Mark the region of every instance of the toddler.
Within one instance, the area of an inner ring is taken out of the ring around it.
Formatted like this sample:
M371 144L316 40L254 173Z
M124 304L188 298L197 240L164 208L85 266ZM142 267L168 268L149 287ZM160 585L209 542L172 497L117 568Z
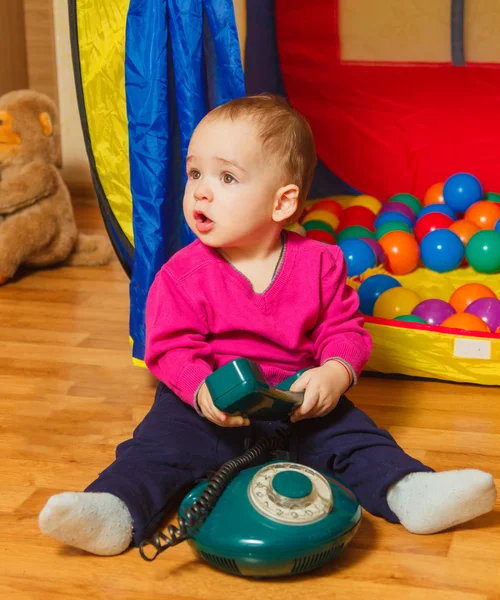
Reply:
M226 461L243 453L248 443L273 433L279 422L255 422L221 412L214 405L204 381L210 373L239 356L258 362L271 385L276 385L302 368L308 369L292 386L293 391L304 391L304 403L291 415L291 459L333 475L354 489L364 509L419 535L438 532L492 510L497 493L491 474L469 469L437 473L405 453L387 431L381 429L343 395L356 381L369 356L372 344L358 309L357 293L346 284L346 265L339 247L311 240L285 229L300 217L317 163L313 138L306 120L284 101L271 95L236 99L211 111L196 128L187 151L187 181L183 204L186 221L198 239L175 254L158 273L149 293L146 314L146 364L160 381L151 410L129 440L117 446L116 459L84 492L67 492L51 497L38 517L42 532L70 545L99 555L115 555L155 534L175 496Z

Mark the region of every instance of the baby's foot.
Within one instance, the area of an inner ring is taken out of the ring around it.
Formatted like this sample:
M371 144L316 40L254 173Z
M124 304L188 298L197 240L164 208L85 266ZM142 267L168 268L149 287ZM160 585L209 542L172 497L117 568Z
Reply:
M117 496L107 493L73 492L67 492L51 496L39 516L39 527L43 533L67 544L97 555L114 555L119 554L128 548L131 542L133 528L131 515L125 504Z
M428 472L417 472L409 474L390 487L387 496L388 505L408 531L418 534L429 534L438 532L472 519L493 509L496 498L496 489L493 478L490 474L474 469L463 469L436 473Z

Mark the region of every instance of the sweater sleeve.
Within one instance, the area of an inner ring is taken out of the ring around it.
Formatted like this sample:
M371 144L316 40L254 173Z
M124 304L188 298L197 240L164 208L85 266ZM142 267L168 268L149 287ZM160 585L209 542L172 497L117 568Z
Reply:
M350 367L355 382L369 358L372 346L371 336L364 326L364 318L358 310L359 304L359 299L356 291L346 283L347 275L347 269L344 257L340 249L335 246L334 262L323 277L321 283L322 304L320 316L311 335L315 349L315 360L321 365L332 359L339 359Z
M206 340L208 328L205 316L196 306L180 282L176 281L168 269L164 267L157 275L148 295L146 310L146 342L145 361L147 366L154 375L171 389L187 404L194 406L196 392L206 377L213 372L215 362L213 353Z

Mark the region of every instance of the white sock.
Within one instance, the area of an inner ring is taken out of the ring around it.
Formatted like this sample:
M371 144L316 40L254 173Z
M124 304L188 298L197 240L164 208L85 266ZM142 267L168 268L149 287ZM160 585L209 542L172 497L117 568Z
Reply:
M108 493L74 492L67 492L51 496L39 516L39 526L42 532L47 535L67 544L94 554L107 556L119 554L128 548L131 542L133 529L132 518L125 504L117 497Z
M435 473L429 472L417 472L409 474L390 487L387 496L388 505L397 516L404 527L409 531L416 534L432 534L470 520L492 510L496 499L496 489L493 478L490 474L474 469L462 469Z

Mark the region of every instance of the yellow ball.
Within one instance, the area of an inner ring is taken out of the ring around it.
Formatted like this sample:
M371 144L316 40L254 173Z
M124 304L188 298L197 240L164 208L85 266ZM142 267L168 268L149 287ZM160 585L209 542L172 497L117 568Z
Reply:
M335 231L339 224L339 218L334 214L326 210L313 210L307 214L307 215L302 221L302 223L307 223L307 222L316 220L325 222L331 225L331 226Z
M416 292L403 287L396 287L387 290L381 294L374 305L373 316L380 318L393 319L398 316L411 314L412 310L423 300Z
M305 229L302 225L298 223L294 223L294 224L288 226L284 229L295 232L304 237L305 237L307 233Z
M366 207L376 215L377 215L382 207L382 203L373 196L365 195L361 195L356 198L352 202L349 206L357 206Z

